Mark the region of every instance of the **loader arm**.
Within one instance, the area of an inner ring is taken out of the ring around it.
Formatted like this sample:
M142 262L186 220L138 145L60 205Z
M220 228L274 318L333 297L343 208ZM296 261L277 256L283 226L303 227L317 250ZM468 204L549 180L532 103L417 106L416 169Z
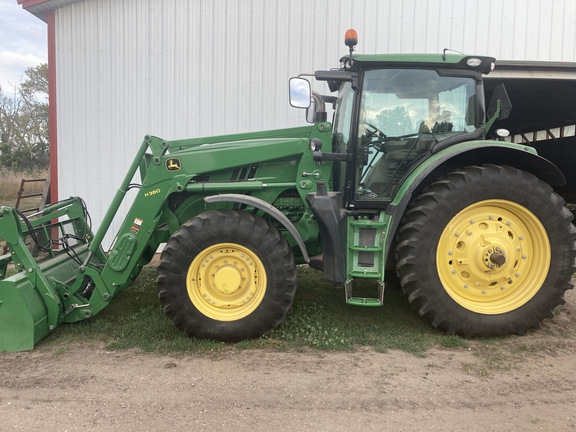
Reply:
M145 136L97 231L92 233L84 202L79 198L72 198L49 206L30 218L6 206L0 213L0 236L6 240L9 253L0 258L0 334L0 351L18 351L28 349L64 322L76 322L93 316L107 306L115 295L130 286L141 270L151 259L161 243L165 243L188 219L208 210L242 205L250 211L263 211L271 221L275 220L291 245L300 251L303 261L308 261L307 244L315 252L319 237L310 223L312 214L302 197L316 189L315 177L330 178L331 166L317 167L309 152L308 140L313 136L329 142L331 129L327 125L202 139L168 141L152 136ZM139 190L108 253L103 252L102 243L128 191L136 186ZM212 200L203 198L222 193L242 196L251 195L246 202ZM8 264L14 264L17 274L6 277ZM281 211L269 203L280 202ZM139 174L141 185L132 183ZM285 210L295 205L298 210Z

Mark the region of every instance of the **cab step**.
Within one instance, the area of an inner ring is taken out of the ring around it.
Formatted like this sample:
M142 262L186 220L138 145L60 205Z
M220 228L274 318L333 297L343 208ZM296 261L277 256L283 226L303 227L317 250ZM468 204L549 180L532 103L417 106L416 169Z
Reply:
M379 299L373 298L369 298L353 297L349 299L347 303L352 305L359 306L370 306L368 307L377 306L382 306L382 304Z
M345 283L345 287L346 303L357 306L366 306L370 307L377 306L382 306L384 298L384 283L379 281L378 284L378 298L358 297L354 297L352 294L353 281L351 280Z
M348 279L359 278L383 280L383 274L385 261L384 246L384 240L388 223L384 221L385 216L382 212L377 220L371 219L367 216L348 219L348 244L347 261Z

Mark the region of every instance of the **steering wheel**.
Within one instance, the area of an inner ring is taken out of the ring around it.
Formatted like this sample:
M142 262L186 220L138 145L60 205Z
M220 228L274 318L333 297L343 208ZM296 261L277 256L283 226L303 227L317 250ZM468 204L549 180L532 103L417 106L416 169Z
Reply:
M362 136L362 142L367 145L370 145L378 151L380 151L383 144L387 137L379 128L372 124L367 122L361 122L361 126L363 126L365 130Z
M386 139L386 135L378 128L374 125L370 123L366 122L361 123L366 129L365 133L367 138L371 140L375 135L377 135L382 139Z

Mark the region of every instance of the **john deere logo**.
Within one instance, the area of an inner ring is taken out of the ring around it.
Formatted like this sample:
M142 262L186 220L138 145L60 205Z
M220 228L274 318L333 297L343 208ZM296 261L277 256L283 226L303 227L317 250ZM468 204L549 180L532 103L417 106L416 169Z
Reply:
M179 171L181 168L181 162L180 160L176 158L171 158L173 159L167 159L166 162L166 167L167 171L172 171L170 172Z

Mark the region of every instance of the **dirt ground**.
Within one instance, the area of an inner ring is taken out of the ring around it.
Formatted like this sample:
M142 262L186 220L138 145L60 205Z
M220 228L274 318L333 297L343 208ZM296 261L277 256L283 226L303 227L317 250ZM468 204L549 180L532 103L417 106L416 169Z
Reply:
M130 351L108 352L101 346L68 346L50 351L39 349L22 353L0 353L0 431L25 430L71 431L75 430L122 431L205 431L341 431L364 430L425 431L497 431L576 430L576 291L567 292L568 303L557 318L527 336L491 343L470 341L466 348L434 348L422 357L398 351L379 353L362 347L351 353L250 351L235 349L201 356L157 355ZM568 329L572 336L562 335Z

